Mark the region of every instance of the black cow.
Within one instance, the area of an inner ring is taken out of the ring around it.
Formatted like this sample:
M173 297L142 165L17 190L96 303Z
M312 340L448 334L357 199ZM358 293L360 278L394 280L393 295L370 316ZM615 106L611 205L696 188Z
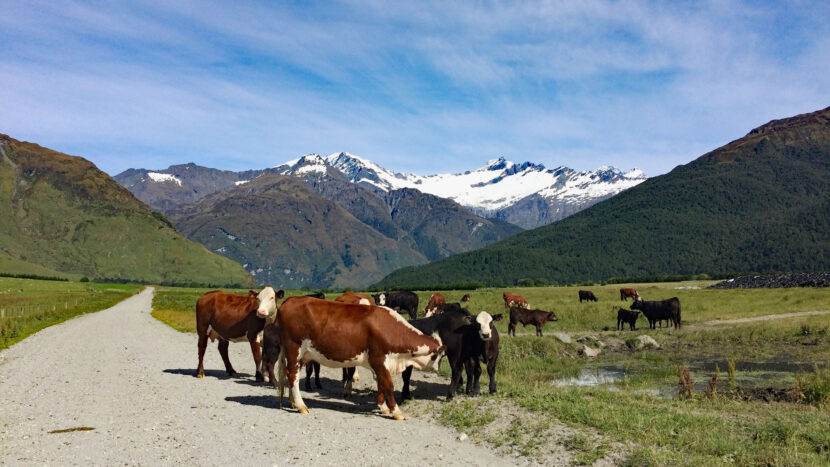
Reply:
M402 310L406 310L409 314L410 320L416 319L418 307L418 296L414 293L410 291L402 291L390 292L386 291L372 296L377 305L394 309L399 312Z
M322 292L316 292L314 293L313 293L305 295L305 296L310 297L321 299L325 299L325 294Z
M464 310L469 315L469 311L462 307L460 303L455 302L453 303L442 303L436 305L425 314L425 317L433 316L439 314L452 310L459 311Z
M489 388L491 393L496 393L495 371L498 355L499 335L492 322L500 320L502 315L491 316L483 311L475 319L464 308L448 310L443 313L409 322L426 335L437 334L443 345L447 346L446 354L451 368L451 381L447 398L452 399L458 386L462 383L462 365L467 371L467 394L478 395L481 370L479 362L484 361L487 365L490 382ZM409 387L412 370L411 366L403 372L402 400L411 398Z
M536 336L542 336L542 328L546 322L558 320L554 312L549 312L541 310L529 310L522 307L514 307L516 306L510 308L510 321L508 327L508 335L512 334L514 337L517 323L523 324L523 327L529 324L533 324L536 328Z
M581 302L582 304L583 300L588 301L592 301L597 302L598 300L592 291L588 291L580 290L578 292L580 304Z
M657 321L667 320L671 322L675 328L681 327L681 308L679 300L676 296L669 299L661 301L645 301L641 299L634 301L631 306L631 310L641 310L644 316L648 319L650 328L655 329Z
M636 322L639 316L640 311L633 311L620 308L617 315L617 330L623 330L625 322L629 324L630 330L636 330Z

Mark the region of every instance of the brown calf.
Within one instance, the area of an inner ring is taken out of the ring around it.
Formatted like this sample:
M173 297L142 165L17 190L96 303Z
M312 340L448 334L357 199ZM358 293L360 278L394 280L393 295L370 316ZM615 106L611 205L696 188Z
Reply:
M550 312L539 310L531 310L515 306L510 308L510 321L508 327L508 334L515 336L515 331L517 323L521 323L524 327L528 324L533 324L536 328L536 336L542 336L542 327L546 322L558 320L554 312Z

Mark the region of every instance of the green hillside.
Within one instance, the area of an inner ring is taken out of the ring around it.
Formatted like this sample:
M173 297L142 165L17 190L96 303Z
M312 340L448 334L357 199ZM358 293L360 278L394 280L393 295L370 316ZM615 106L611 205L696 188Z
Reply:
M513 284L521 278L544 279L561 283L627 277L709 273L828 270L830 264L830 108L816 112L771 122L752 131L748 135L661 176L655 177L608 200L553 224L519 234L506 240L472 252L457 255L419 267L404 268L389 275L379 283L379 287L424 286L476 280L488 285Z
M21 142L0 134L0 220L0 272L113 279L161 283L252 284L251 277L239 264L208 251L202 246L183 238L162 215L152 212L129 192L85 159L56 152L31 143Z

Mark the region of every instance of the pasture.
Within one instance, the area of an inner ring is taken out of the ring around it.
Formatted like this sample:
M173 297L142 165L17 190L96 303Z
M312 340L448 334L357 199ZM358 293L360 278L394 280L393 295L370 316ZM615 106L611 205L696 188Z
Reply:
M143 286L127 284L105 284L9 278L0 277L0 349L6 348L43 328L59 323L76 316L108 308L140 290Z
M818 465L830 463L830 334L830 313L733 324L709 325L715 321L830 309L830 289L759 289L705 290L709 282L442 291L448 302L457 301L464 293L471 292L470 312L505 313L501 292L507 290L524 296L533 308L555 312L559 320L545 324L543 337L535 337L535 328L518 326L517 337L507 337L507 319L497 323L502 340L497 374L499 394L481 396L498 404L473 404L463 395L450 402L416 401L415 409L434 414L436 419L494 447L507 445L531 458L544 446L545 420L557 420L595 436L581 434L558 440L586 464L606 455L613 446L624 446L629 465L710 465L717 464ZM619 299L619 287L636 287L644 300L660 300L676 296L682 301L682 329L648 329L648 322L640 316L636 331L616 331L616 309L632 304ZM154 316L179 330L194 332L194 302L206 289L161 288L154 298ZM636 350L636 336L649 335L659 346ZM492 413L495 406L502 407L501 416L519 417L519 421L499 428L499 416ZM592 290L600 301L579 303L577 290ZM601 349L599 356L589 359L579 354L584 346ZM418 292L421 313L431 293ZM679 384L685 367L690 370L685 385ZM567 334L569 344L553 336L555 332ZM717 371L717 383L708 391L707 384ZM301 295L306 292L288 291L287 296ZM482 387L486 388L487 375L482 376Z

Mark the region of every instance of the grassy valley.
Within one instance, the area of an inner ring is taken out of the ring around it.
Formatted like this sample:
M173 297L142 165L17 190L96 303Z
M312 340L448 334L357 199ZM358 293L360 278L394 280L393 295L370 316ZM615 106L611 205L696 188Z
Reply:
M655 177L612 198L555 223L523 233L481 249L433 262L425 266L404 268L391 274L379 283L379 287L415 288L457 282L460 278L493 286L515 284L523 278L559 283L643 276L788 271L823 271L830 265L830 150L830 113L829 109L772 122L752 131L746 136L661 176Z

